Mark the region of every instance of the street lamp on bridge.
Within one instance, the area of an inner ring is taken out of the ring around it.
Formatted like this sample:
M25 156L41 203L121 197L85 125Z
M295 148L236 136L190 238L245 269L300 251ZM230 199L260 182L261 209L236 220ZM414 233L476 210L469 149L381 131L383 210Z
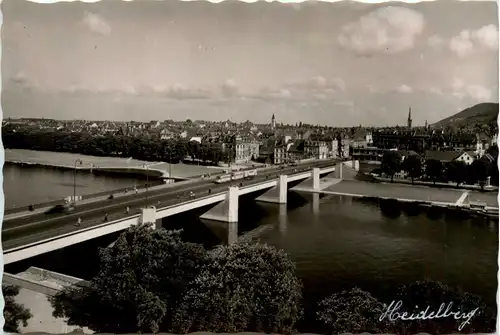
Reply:
M77 169L77 165L82 165L83 163L81 159L76 159L74 165L74 181L73 186L74 190L73 199L73 204L77 203L76 202L76 181Z
M146 163L144 166L146 170L146 205L147 207L148 198L149 182L149 167Z

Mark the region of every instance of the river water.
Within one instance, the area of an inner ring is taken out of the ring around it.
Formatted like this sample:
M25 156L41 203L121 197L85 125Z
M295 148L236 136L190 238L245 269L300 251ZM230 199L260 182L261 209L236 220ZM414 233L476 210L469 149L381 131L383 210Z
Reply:
M302 278L305 288L306 304L310 304L338 290L358 286L383 296L389 301L397 285L428 278L459 286L469 292L478 294L491 303L495 303L497 280L498 223L443 218L431 220L424 214L409 216L403 214L396 218L387 218L378 206L361 202L348 197L328 196L319 199L312 195L290 193L288 206L257 203L243 198L240 209L240 233L251 231L262 241L285 250L296 263L298 275ZM42 197L60 197L68 194L67 183L72 187L72 173L40 168L28 168L11 166L4 170L6 195L11 204L18 202L35 202ZM115 239L114 235L98 239L44 255L6 267L5 272L17 272L29 266L38 266L89 279L97 270L97 247L107 245ZM220 243L220 239L202 222L196 218L196 212L164 219L164 226L168 229L185 228L184 238L190 241L203 243L209 247ZM80 178L81 190L96 190L134 185L135 180L87 175Z
M98 175L85 171L78 171L75 178L74 171L65 169L45 167L37 165L28 165L8 164L4 164L3 175L4 180L3 185L5 197L5 208L9 208L26 206L30 204L39 204L61 199L67 196L72 196L74 191L75 185L77 195L89 194L128 187L132 187L137 184L145 182L118 175Z

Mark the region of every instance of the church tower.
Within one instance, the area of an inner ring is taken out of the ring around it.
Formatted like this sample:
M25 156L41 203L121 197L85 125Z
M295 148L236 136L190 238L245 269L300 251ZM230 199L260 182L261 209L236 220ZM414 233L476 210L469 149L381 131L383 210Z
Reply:
M412 121L411 112L411 108L410 106L409 111L407 123L408 128L411 129L412 127Z
M276 128L276 121L274 113L272 116L271 124L271 128L274 129Z

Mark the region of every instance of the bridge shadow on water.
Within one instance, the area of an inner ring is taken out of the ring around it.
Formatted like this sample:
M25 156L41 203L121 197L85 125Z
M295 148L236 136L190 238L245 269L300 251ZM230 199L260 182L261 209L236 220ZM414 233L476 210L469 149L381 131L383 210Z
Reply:
M168 217L162 220L162 227L169 230L174 230L183 229L182 236L183 240L190 242L203 244L208 249L220 244L228 244L229 241L236 239L248 233L258 233L261 228L267 228L259 225L263 218L268 217L276 217L276 222L279 222L278 217L282 209L291 210L302 206L310 201L311 196L290 192L288 195L288 203L284 205L275 204L256 201L255 199L259 194L243 195L239 197L238 224L232 224L199 218L200 216L212 208L213 205L203 207Z

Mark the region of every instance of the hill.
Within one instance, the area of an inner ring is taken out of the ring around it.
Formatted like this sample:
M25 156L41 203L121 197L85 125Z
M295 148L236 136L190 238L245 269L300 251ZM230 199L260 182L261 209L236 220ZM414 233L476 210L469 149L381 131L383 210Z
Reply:
M499 103L480 103L442 120L435 123L431 126L438 127L451 127L449 126L458 127L463 126L472 127L477 124L486 124L495 123L498 117L499 111Z

